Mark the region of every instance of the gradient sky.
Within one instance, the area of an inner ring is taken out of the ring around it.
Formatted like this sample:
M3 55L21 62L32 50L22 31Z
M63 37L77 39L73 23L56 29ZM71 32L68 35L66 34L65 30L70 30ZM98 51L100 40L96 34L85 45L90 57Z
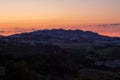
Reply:
M90 24L92 25L101 24L119 24L120 22L120 0L0 0L0 31L1 29L0 33L4 35L5 33L1 30L9 31L5 34L10 34L18 31L15 30L19 30L24 29L23 31L30 30L33 28L39 29L50 28L56 28L60 27L65 28L75 29L76 25L86 25ZM120 32L118 31L117 31L116 35L114 32L116 32L115 26L112 27L112 28L108 26L108 29L111 29L111 33L103 33L107 31L103 31L102 33L101 26L98 26L101 28L99 29L93 26L91 29L87 29L90 27L79 26L79 27L77 26L78 29L91 30L97 32L98 32L104 35L115 36L120 36ZM117 30L119 29L120 31L120 24L119 26L117 25ZM71 25L72 27L72 28L70 27ZM115 28L115 31L114 30ZM113 34L112 32L113 31Z

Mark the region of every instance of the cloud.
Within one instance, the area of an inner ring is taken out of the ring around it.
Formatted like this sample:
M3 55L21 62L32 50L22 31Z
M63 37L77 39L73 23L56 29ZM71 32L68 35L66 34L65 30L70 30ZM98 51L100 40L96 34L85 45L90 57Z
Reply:
M118 24L106 24L94 25L97 26L104 26L108 27L111 26L116 27L120 27L120 23L116 23Z

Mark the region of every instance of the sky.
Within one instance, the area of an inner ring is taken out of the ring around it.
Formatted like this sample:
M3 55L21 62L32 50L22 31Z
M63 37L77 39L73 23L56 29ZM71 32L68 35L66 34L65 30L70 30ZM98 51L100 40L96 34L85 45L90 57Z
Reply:
M73 29L77 29L90 30L96 32L97 32L103 35L114 36L119 36L120 38L120 25L110 25L104 26L105 23L106 24L120 24L120 0L0 0L0 34L3 35L10 35L19 32L30 31L34 29L45 29L58 28ZM82 25L92 25L94 26L84 26ZM97 27L95 26L94 25L98 25ZM100 25L104 25L102 26L98 26Z

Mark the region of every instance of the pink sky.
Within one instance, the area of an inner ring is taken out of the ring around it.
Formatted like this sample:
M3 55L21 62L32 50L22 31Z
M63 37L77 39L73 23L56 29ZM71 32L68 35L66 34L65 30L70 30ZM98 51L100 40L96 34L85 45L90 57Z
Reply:
M27 31L29 31L33 28L39 29L44 28L44 29L48 28L49 29L54 28L58 28L59 25L63 25L59 28L65 28L67 27L65 26L67 25L69 29L76 29L91 30L99 33L104 35L113 36L120 36L120 31L117 30L120 30L120 26L114 27L116 26L112 26L104 28L103 26L100 26L97 28L93 26L93 27L86 27L81 26L77 27L74 25L85 25L92 24L90 25L103 24L113 24L120 23L120 0L0 0L0 11L1 9L0 16L0 28L1 32L0 34L5 35L12 34L18 32L16 29L17 28L21 29L21 28ZM7 32L2 32L3 30L3 29ZM72 28L71 27L72 25Z

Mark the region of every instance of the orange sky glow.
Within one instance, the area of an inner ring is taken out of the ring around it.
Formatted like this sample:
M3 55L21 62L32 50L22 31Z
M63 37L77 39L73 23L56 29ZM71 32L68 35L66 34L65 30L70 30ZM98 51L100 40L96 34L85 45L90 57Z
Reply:
M23 32L36 30L41 29L64 28L65 29L77 29L88 30L100 33L100 34L110 36L115 36L120 37L120 0L0 0L0 11L1 9L0 16L0 35L5 35L5 36ZM102 24L119 24L117 25L113 25L105 26ZM99 25L99 24L104 26L94 26L95 25ZM89 26L92 25L94 25L93 26Z

